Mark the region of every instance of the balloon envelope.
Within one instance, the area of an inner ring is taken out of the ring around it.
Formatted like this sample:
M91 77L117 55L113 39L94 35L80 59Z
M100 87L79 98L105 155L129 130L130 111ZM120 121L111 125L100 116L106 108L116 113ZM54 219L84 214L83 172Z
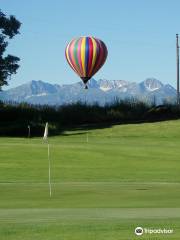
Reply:
M105 62L108 54L107 48L103 41L99 39L92 37L81 37L77 38L74 38L67 46L65 50L65 54L67 61L72 69L79 75L85 84L86 84L91 77L100 69Z

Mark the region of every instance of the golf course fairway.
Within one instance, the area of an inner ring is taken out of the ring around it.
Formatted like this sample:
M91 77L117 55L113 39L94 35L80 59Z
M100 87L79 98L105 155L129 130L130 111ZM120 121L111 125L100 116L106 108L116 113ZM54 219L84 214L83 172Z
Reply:
M153 123L118 125L106 128L96 129L67 131L56 137L49 136L51 170L52 196L49 197L47 143L40 138L14 138L0 137L0 240L114 240L153 239L159 240L163 239L180 240L180 120ZM138 237L134 232L136 227L151 229L173 229L173 234L144 234Z

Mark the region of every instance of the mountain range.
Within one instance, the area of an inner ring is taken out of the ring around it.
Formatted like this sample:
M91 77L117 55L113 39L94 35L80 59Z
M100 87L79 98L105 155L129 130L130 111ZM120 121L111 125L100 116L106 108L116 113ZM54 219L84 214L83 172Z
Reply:
M89 104L97 103L101 105L115 101L115 99L129 99L133 98L148 102L153 102L157 105L162 104L164 101L171 102L175 101L176 95L176 89L169 84L164 84L160 81L154 78L147 78L147 79L139 83L122 80L113 80L101 79L97 80L93 79L90 80L88 86L88 90L84 89L84 86L82 82L76 82L78 83L60 85L56 84L52 84L39 80L37 81L33 80L29 82L8 90L0 92L0 100L5 101L18 102L26 102L32 104L37 104L44 105L42 104L53 105L61 105L74 103L78 101L85 102Z

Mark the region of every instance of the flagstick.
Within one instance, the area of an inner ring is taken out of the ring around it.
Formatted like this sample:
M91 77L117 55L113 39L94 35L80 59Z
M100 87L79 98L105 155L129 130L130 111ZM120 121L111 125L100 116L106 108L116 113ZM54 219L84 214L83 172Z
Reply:
M86 142L88 143L89 140L88 135L88 131L86 134Z
M51 184L51 168L50 155L50 146L48 142L48 155L49 169L49 193L51 198L52 193Z
M48 152L48 156L49 170L49 192L50 198L52 194L51 185L51 169L50 154L50 147L48 139L48 122L46 122L44 134L43 140L46 140L47 142Z

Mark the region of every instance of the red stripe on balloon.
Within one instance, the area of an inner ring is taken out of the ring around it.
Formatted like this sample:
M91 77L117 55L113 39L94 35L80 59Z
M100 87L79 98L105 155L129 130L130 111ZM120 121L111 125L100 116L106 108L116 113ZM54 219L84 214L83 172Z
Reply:
M93 54L93 45L92 40L89 36L88 40L89 48L89 54L88 65L87 76L90 77L90 72L92 64Z

